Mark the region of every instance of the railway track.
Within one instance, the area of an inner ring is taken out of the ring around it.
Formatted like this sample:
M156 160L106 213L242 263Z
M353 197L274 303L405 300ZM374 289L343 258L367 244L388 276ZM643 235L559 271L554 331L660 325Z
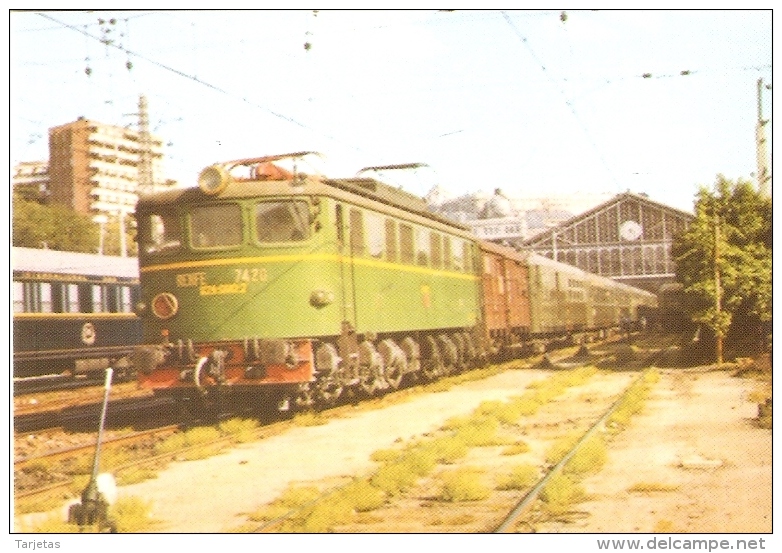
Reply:
M493 529L492 533L513 533L517 524L530 508L553 478L560 474L563 469L590 437L600 430L605 431L605 423L625 401L630 393L634 391L649 373L648 370L639 375L616 401L593 423L559 461L548 470L544 475L518 502L502 521Z
M514 531L515 525L520 518L533 503L552 478L556 476L593 434L599 430L605 430L605 423L623 402L629 393L638 388L639 383L644 379L645 372L634 378L630 384L589 426L570 449L558 462L547 468L546 472L522 499L506 509L507 515L500 523L496 521L487 525L491 530L484 529L479 531L507 532ZM320 507L325 511L333 508L341 502L350 500L343 497L350 494L349 489L375 481L384 468L382 466L378 471L352 479L336 487L329 488L315 498L290 510L278 517L256 526L249 531L260 533L307 531L307 525ZM400 531L396 529L390 531L382 525L361 530L361 525L350 525L342 528L338 525L328 531L356 533L364 531L375 532ZM647 362L657 358L664 353L664 349L646 357ZM375 518L385 519L388 513L384 512ZM390 501L404 501L404 499L390 497ZM570 364L571 368L578 368L577 364ZM407 530L417 532L427 530ZM497 510L495 506L488 511Z
M23 470L29 466L87 454L94 446L94 439L86 445L62 449L45 454L17 459L15 463L15 470ZM132 447L133 443L158 438L176 431L177 426L171 425L167 427L152 429L148 431L135 433L105 442L105 452L117 447ZM73 488L73 479L68 479L61 482L27 490L17 490L16 498L31 501L41 498L63 495ZM111 468L115 473L135 467L163 463L187 454L187 450L183 449L175 452L149 456ZM277 421L277 422L259 427L249 439L255 440L281 432L290 425L290 421ZM577 348L568 348L560 352L561 355L551 364L560 368L576 366L574 359L579 356L572 354ZM190 449L207 448L218 449L236 443L232 436L223 436L211 442L199 444ZM330 409L328 413L338 417L342 410L354 410L354 405L344 405ZM610 354L613 349L611 344L599 345L595 343L594 348L607 347ZM606 358L606 354L599 357L592 355L590 361L599 361ZM365 402L370 406L373 401L382 401L381 397Z

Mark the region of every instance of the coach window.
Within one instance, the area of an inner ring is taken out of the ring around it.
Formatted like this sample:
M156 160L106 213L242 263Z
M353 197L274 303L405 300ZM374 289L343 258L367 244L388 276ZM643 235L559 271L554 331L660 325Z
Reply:
M16 281L13 284L14 292L13 309L14 313L20 313L25 312L25 283Z
M21 308L23 312L31 312L48 313L52 312L51 287L51 283L29 282L24 282L22 288L22 301Z
M363 221L363 215L361 211L357 209L350 209L349 216L349 227L350 249L351 255L358 256L364 255L365 251L365 247Z
M279 201L275 202L262 202L255 205L255 219L256 237L259 242L264 243L302 241L309 237L309 220L310 214L307 202L301 201Z
M411 264L415 261L414 244L413 229L410 225L404 224L400 224L399 227L400 249L400 259L402 263Z
M120 286L121 304L121 311L125 313L131 313L133 304L131 287L127 286Z
M68 312L67 309L68 305L67 296L68 289L66 284L59 283L55 283L52 288L52 306L53 312L58 313Z
M396 223L391 219L386 219L385 223L386 245L386 259L391 262L397 262L397 238Z
M190 213L190 219L191 245L196 248L209 248L236 246L242 243L242 224L241 209L238 204L220 204L193 208Z
M91 285L92 291L91 295L92 303L91 308L89 312L93 312L97 313L101 312L106 311L104 301L104 291L102 285Z
M63 284L63 294L64 298L63 308L64 312L75 313L79 312L79 303L78 284Z
M175 249L181 246L181 227L179 219L177 215L172 213L152 213L148 217L145 225L142 219L142 228L140 232L143 251L147 253L155 253L166 250Z
M111 313L121 312L121 298L119 294L118 286L110 285L103 286L104 298L104 310Z
M384 220L379 214L368 212L365 215L366 219L367 241L368 252L370 256L378 259L383 257L384 249L386 242Z

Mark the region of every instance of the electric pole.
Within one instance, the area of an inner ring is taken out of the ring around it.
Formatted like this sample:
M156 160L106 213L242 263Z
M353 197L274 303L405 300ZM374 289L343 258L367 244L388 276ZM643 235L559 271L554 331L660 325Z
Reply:
M143 192L149 192L153 189L151 139L149 131L149 120L147 100L145 96L141 95L139 101L139 139L140 145L138 172L138 182L139 190Z

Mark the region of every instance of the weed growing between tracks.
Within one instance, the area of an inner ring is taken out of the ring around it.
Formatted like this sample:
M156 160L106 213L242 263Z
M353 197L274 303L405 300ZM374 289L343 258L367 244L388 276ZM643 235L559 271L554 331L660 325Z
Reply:
M109 509L109 519L115 526L117 533L125 533L138 532L150 529L158 522L150 517L152 504L135 496L119 497ZM94 533L99 531L98 526L89 526L81 527L67 522L64 515L58 513L47 516L35 522L19 527L17 531L23 533Z
M542 514L551 517L557 517L569 511L571 505L588 498L580 483L581 479L591 472L598 472L607 460L606 440L625 429L628 425L632 416L641 411L650 387L659 380L659 373L653 370L646 373L630 387L606 422L606 431L604 435L594 434L583 442L564 466L561 472L553 476L541 492L540 498L543 503ZM579 438L575 433L563 438L554 444L547 454L547 461L552 464L557 464L575 446Z
M418 440L398 449L382 449L373 453L371 459L381 464L373 474L342 487L328 491L321 499L295 507L283 496L249 517L251 521L270 521L259 529L246 524L235 531L248 531L270 529L281 532L326 532L342 525L365 521L372 522L372 518L360 514L382 507L395 498L400 498L423 478L429 476L438 466L452 464L465 457L472 448L505 446L505 455L518 454L528 449L528 445L510 434L510 428L518 429L519 419L537 412L540 407L563 393L570 387L583 384L597 372L596 367L585 367L555 374L548 378L534 383L525 394L506 401L483 402L471 415L451 418L440 429L441 435ZM463 467L451 470L445 469L433 477L439 489L430 500L446 502L482 501L491 495L492 487L487 485L480 469ZM529 465L517 465L496 484L494 489L515 490L530 486L538 474L538 469ZM282 508L288 509L283 515L278 514Z

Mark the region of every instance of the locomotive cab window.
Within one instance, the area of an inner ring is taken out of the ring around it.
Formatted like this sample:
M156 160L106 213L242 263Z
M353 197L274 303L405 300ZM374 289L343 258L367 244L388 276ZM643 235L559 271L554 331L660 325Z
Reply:
M193 208L190 213L191 245L196 248L209 248L236 246L242 243L242 224L241 209L238 204L219 204Z
M178 216L172 213L153 213L140 219L140 235L142 251L146 253L157 253L162 251L175 249L181 246L181 227Z
M309 238L310 220L310 211L307 203L303 201L278 201L274 202L263 202L255 205L255 225L257 241L263 243L300 241Z

